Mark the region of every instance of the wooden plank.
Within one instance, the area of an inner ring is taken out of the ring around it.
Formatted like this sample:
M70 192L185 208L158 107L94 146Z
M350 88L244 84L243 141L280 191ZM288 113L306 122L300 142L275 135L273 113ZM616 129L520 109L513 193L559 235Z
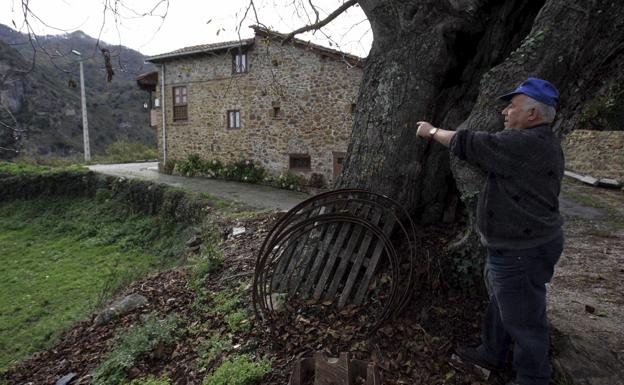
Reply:
M594 178L593 177L579 174L569 171L565 170L567 171L564 171L564 175L580 181L587 184L594 186L597 186L599 182L598 179Z
M356 304L361 304L364 297L367 292L369 283L371 279L374 274L380 257L384 248L383 242L377 242L376 246L370 259L369 260L367 268L363 278L359 284L359 286L354 302ZM395 220L394 216L388 215L386 217L386 221L383 228L383 233L390 237L395 224Z
M350 359L349 353L341 353L339 359L329 359L321 352L317 352L314 354L315 362L315 374L314 385L350 385L348 382L349 376L348 374Z
M291 261L290 256L294 253L294 249L299 245L295 243L292 243L287 245L287 246L281 253L278 260L277 265L272 275L272 287L274 291L279 291L283 286L283 278L288 267Z
M314 358L303 358L296 360L294 369L290 376L289 385L303 385L307 383L310 378L314 378L315 362Z
M599 186L603 187L612 188L618 188L622 187L622 183L621 183L615 179L607 178L601 178L599 181Z
M327 251L332 244L332 241L336 242L334 236L341 226L336 223L334 223L328 226L328 229L317 254L313 262L309 272L305 278L305 281L302 287L301 292L302 294L307 296L314 287L314 285L317 281L320 268L322 267L327 259Z
M345 281L343 278L347 267L349 263L353 262L351 270L347 276L348 278L353 272L354 265L361 265L361 260L366 256L370 243L373 238L373 234L360 227L360 229L366 231L362 240L360 243L355 245L358 250L347 250L345 249L341 256L341 262L337 270L331 285L326 293L326 297L333 298L340 284ZM379 209L373 209L373 214L370 223L376 226L379 222L383 212ZM346 286L342 291L341 297L343 297ZM339 301L338 307L342 307L344 304L342 306ZM357 263L359 258L360 262Z
M338 238L331 249L329 256L319 280L315 288L313 296L314 299L319 300L322 296L325 289L325 286L329 279L341 249L346 237L354 226L350 223L344 223L340 230L340 233ZM365 206L362 210L363 217L368 214L369 207ZM350 238L348 242L352 242Z
M294 257L297 258L301 261L289 278L290 285L289 292L289 296L294 296L301 285L302 282L305 278L311 267L312 262L316 256L320 247L322 238L325 236L326 228L317 228L312 229L308 234L306 244L299 254ZM292 284L294 280L294 285Z
M370 247L375 247L378 242L374 242L372 246L370 244L373 239L373 233L368 232L364 239L356 257L339 299L338 306L340 309L346 304L356 280L363 265L365 265L365 259ZM378 210L372 220L372 223L376 225L378 224L382 214L381 210Z
M289 256L288 266L282 275L280 280L281 282L281 288L290 290L291 286L291 280L292 274L296 267L298 263L298 258L302 255L302 251L306 248L310 235L311 234L307 233L300 238L295 244L297 245Z
M350 258L354 253L354 251L359 244L361 234L366 229L362 227L364 226L356 225L351 235L346 248L341 251L338 258L339 264L335 271L330 284L328 288L323 295L324 298L333 299L336 291L341 281Z
M307 299L309 296L312 286L316 279L317 272L314 268L314 266L320 259L321 263L324 259L325 249L322 248L325 243L330 243L333 237L333 234L327 226L322 226L320 236L313 239L314 248L304 248L301 253L303 261L301 265L302 266L296 279L296 286L291 288L288 293L293 296L305 281L310 283L308 285L304 285L300 292L301 296ZM318 210L314 210L316 216L332 213L338 208L331 205L322 205ZM340 206L344 206L342 203Z
M282 278L294 267L291 267L292 257L298 250L294 248L295 244L289 244L279 258L278 264L273 274L274 280L273 289L278 290L284 288L286 281ZM294 215L302 218L292 220L287 226L280 231L280 234L304 220L305 220L313 216L320 215L319 212L323 210L323 207L317 207L304 213L306 214L301 213ZM300 246L299 251L303 246L305 240L300 238L296 245ZM279 234L275 235L279 237Z

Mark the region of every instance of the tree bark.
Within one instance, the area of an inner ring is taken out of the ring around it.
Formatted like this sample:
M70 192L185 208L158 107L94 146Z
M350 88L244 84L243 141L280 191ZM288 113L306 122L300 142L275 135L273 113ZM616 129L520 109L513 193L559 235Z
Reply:
M451 175L447 150L438 144L415 138L416 121L430 120L446 128L454 128L469 114L476 98L481 75L495 64L503 60L512 49L519 44L521 35L529 30L533 18L539 9L539 4L526 5L524 1L488 2L466 1L453 3L441 1L370 1L359 1L371 24L374 36L374 42L366 63L350 145L343 173L337 182L338 187L356 187L370 189L397 199L417 218L425 222L433 222L440 219L456 191Z
M595 98L609 93L624 80L624 3L611 1L561 0L524 1L464 0L360 0L360 4L372 26L374 42L366 64L349 148L343 171L335 186L366 188L398 199L419 221L428 222L441 220L454 194L458 194L467 209L470 224L461 243L454 245L463 247L464 255L475 257L481 253L475 234L474 219L476 202L483 180L482 172L448 155L446 148L415 137L416 121L425 120L445 129L464 129L494 132L503 129L501 111L504 105L497 97L511 90L528 76L547 78L559 88L561 95L558 115L554 125L556 131L563 134L576 127L586 105Z

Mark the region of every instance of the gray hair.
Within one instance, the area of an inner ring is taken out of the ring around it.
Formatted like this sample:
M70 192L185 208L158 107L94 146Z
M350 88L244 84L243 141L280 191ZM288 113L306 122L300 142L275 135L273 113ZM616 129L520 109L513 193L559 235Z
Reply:
M555 120L556 111L555 107L542 103L534 99L529 97L527 101L524 106L523 111L528 111L529 109L534 108L538 111L539 116L544 119L547 123L551 123Z

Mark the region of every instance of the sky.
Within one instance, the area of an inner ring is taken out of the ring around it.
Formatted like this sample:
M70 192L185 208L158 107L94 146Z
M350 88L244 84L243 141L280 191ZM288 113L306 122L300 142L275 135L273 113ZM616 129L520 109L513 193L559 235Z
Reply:
M120 44L129 47L149 56L169 52L182 47L248 38L254 35L248 26L257 23L252 8L243 19L250 0L126 0L0 0L0 23L25 33L22 1L26 1L32 13L28 19L34 33L38 35L60 34L81 30L89 35L114 45ZM320 31L298 35L301 39L363 57L367 56L372 40L370 25L361 9L355 5ZM342 0L254 0L259 22L275 31L288 33L315 20L315 15L308 2L312 1L319 12L321 19L342 4ZM116 15L110 9L116 6L118 10ZM154 16L142 16L153 11ZM105 13L105 4L109 8Z

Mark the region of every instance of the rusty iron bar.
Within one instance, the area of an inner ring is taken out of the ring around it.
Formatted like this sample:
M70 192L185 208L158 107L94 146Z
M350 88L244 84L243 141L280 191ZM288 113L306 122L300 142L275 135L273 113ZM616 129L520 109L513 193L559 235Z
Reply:
M347 224L360 227L376 238L383 246L384 254L390 263L392 282L390 297L377 317L373 330L379 327L383 321L400 313L409 300L413 284L412 279L416 247L420 245L420 239L416 234L416 228L407 211L395 200L369 191L356 189L340 189L320 194L300 203L279 219L265 239L259 251L255 268L253 284L253 305L256 316L265 320L274 309L273 298L274 278L285 279L288 287L292 277L282 277L274 270L283 267L286 274L290 263L298 263L291 258L287 260L281 260L291 247L299 246L303 237L310 237L310 233L316 230L324 234L328 226L336 226ZM401 263L389 236L374 224L369 222L368 217L371 207L382 211L385 218L393 218L407 243L409 267L401 275ZM364 218L357 215L357 207L369 207ZM292 269L301 277L301 272L294 268ZM355 206L352 213L349 206ZM300 287L296 286L294 293Z

